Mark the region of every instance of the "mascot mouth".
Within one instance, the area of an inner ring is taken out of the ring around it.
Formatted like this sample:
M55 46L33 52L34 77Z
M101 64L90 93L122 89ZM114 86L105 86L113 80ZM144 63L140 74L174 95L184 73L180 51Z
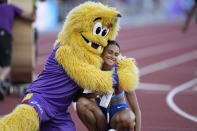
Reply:
M81 35L83 38L88 44L90 46L95 49L100 50L101 50L101 46L102 47L100 44L93 42L91 42L87 39L81 34Z

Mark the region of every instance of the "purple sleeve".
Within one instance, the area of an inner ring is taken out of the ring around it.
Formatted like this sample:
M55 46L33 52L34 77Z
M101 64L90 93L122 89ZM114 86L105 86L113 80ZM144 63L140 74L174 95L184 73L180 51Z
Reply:
M114 73L112 73L113 83L113 88L116 89L118 88L119 84L119 78L117 72L117 66L115 63L112 67L111 71Z
M14 11L16 16L19 15L21 15L23 12L23 10L19 8L14 5L12 5Z
M119 87L119 78L117 73L115 71L112 75L113 79L113 88L116 89Z

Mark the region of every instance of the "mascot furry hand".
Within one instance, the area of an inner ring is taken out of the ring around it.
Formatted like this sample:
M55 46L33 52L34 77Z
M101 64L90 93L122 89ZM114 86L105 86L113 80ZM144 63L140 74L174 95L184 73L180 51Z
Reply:
M65 130L70 131L76 131L70 115L67 111L68 106L72 103L72 101L81 87L93 91L99 91L108 93L113 91L113 85L117 84L117 76L119 76L119 87L126 91L131 90L136 87L138 80L138 70L133 61L129 59L122 59L120 60L117 74L113 74L109 71L103 71L100 69L102 64L102 59L100 56L104 48L107 44L107 41L115 38L118 28L118 19L120 15L115 9L105 6L100 3L86 2L71 10L67 17L62 30L59 34L53 50L46 63L43 71L36 80L31 84L30 88L26 91L25 96L22 102L25 104L20 105L11 113L3 117L0 121L0 127L1 131L34 131L39 129L42 131L50 131L54 130L63 131Z

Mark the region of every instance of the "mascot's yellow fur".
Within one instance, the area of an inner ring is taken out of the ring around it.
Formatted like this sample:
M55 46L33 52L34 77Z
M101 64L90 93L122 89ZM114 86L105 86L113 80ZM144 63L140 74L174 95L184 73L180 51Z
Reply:
M118 28L118 18L120 14L114 9L104 6L101 4L96 4L96 7L91 1L74 9L69 13L65 23L62 31L59 35L58 39L56 42L56 44L60 43L64 45L59 48L56 57L58 61L62 64L65 69L72 79L73 78L81 87L94 91L99 91L106 92L113 91L112 86L112 72L104 72L100 70L101 64L102 64L102 60L100 56L102 52L104 47L107 45L107 41L115 38ZM120 85L120 89L121 88L126 91L133 89L136 85L138 81L138 71L136 67L132 61L126 60L121 63L119 67L118 73ZM100 34L96 34L93 30L100 26L104 29L109 25L111 26L107 35L103 36ZM97 44L97 49L93 48L93 43ZM72 58L72 61L68 60Z
M58 38L55 43L55 45L62 44L58 49L56 55L56 59L63 67L69 76L79 85L83 88L93 91L111 92L113 91L112 84L112 72L108 71L101 71L102 59L100 56L102 52L104 47L107 45L107 41L114 39L117 34L118 28L118 19L120 16L119 12L112 8L103 5L99 3L90 2L86 2L73 9L68 15L64 24L63 30L59 33ZM37 113L33 107L29 105L24 104L18 106L13 112L3 117L0 122L0 131L33 131L38 130L39 126L39 118ZM139 76L138 70L134 62L130 59L123 59L121 58L119 62L118 72L119 80L119 87L124 90L127 91L134 89L138 83Z

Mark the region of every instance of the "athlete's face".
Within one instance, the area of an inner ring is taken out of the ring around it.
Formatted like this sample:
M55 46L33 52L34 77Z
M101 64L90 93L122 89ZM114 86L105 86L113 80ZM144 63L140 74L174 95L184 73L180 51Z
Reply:
M115 46L117 45L111 44L113 45L110 45L106 47L105 48L102 54L102 56L104 63L105 66L112 67L116 62L120 52L119 47Z

